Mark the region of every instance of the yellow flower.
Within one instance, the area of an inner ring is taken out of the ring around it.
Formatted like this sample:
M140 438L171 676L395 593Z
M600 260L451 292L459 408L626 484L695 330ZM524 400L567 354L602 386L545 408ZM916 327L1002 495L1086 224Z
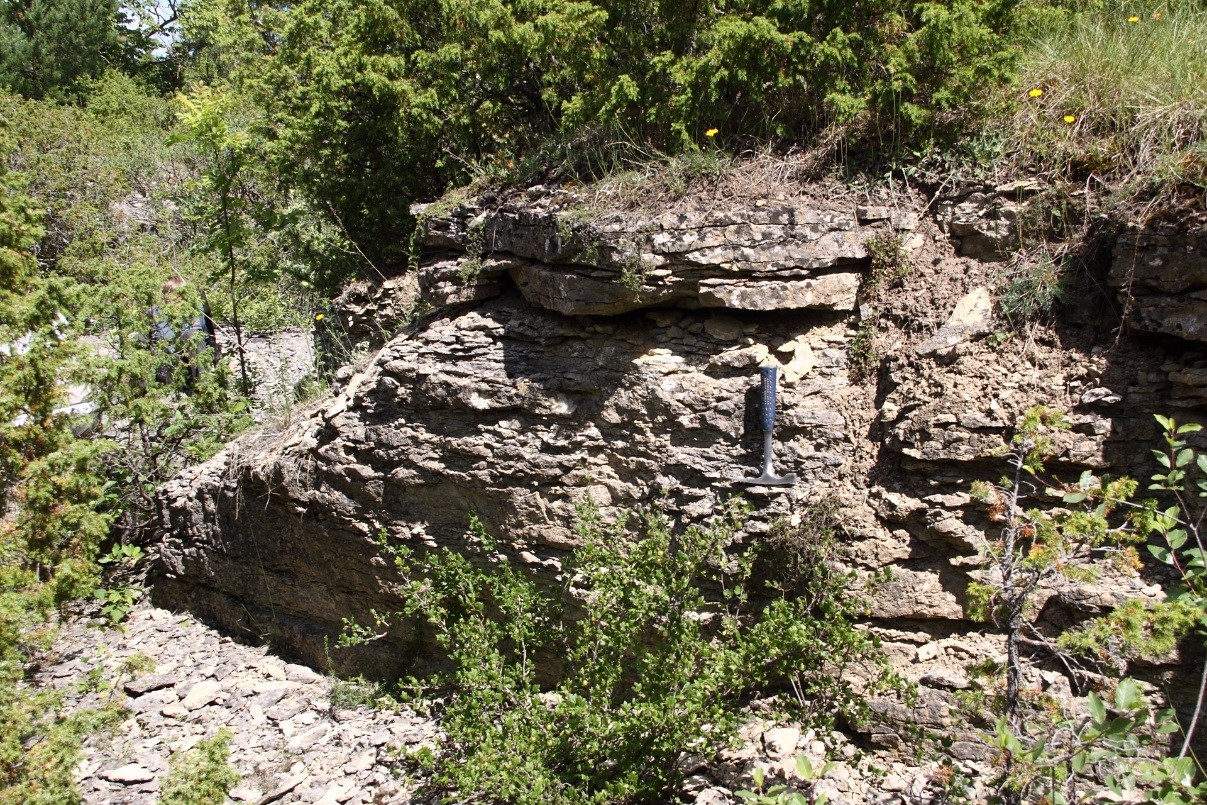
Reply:
M314 319L317 323L321 321L325 318L323 313L319 313L315 315Z
M1039 88L1033 88L1028 93L1029 97L1034 98L1039 98L1044 94L1044 90Z
M716 128L711 128L705 132L705 136L709 138L715 137L720 131Z
M1131 15L1127 20L1128 23L1134 24L1139 22L1140 18L1135 15Z
M1159 11L1154 11L1152 15L1153 20L1158 20L1162 18L1162 13Z
M1076 117L1072 114L1063 116L1063 121L1067 124L1072 124L1076 122Z

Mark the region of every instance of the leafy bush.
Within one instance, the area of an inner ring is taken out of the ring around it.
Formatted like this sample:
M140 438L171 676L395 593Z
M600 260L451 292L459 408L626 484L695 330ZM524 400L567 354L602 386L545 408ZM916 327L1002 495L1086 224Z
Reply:
M976 483L972 495L986 504L998 530L983 546L987 572L969 587L969 614L1000 626L1006 637L1005 689L998 701L994 743L1001 756L1000 792L1006 802L1034 801L1077 802L1084 793L1106 787L1123 801L1197 802L1207 790L1195 782L1196 766L1188 751L1205 703L1202 689L1190 720L1180 724L1171 709L1153 715L1136 682L1125 678L1114 683L1114 713L1096 691L1073 703L1055 703L1022 683L1029 655L1057 657L1075 685L1111 687L1111 675L1125 673L1127 659L1168 653L1190 630L1202 631L1207 615L1203 565L1204 548L1198 529L1201 507L1192 505L1189 477L1192 467L1207 475L1207 460L1187 445L1185 437L1200 428L1157 417L1166 431L1166 449L1155 452L1165 471L1153 476L1153 489L1174 494L1175 505L1160 510L1154 502L1133 503L1136 480L1100 478L1087 471L1072 485L1046 476L1044 463L1053 453L1052 432L1069 426L1057 412L1037 407L1025 415L1007 452L1011 473L996 484ZM1136 546L1156 534L1162 543L1150 547L1155 557L1177 569L1182 582L1160 602L1125 601L1111 613L1053 639L1034 623L1037 599L1058 580L1089 581L1110 569L1139 568ZM1184 738L1178 756L1157 762L1144 758L1144 750L1163 736L1182 731ZM1207 498L1207 479L1194 482L1195 497Z
M478 171L513 177L521 172L589 173L614 163L607 153L692 152L707 140L734 145L755 138L804 142L831 125L846 126L854 146L893 149L975 121L984 89L1008 78L1017 54L1008 37L1016 24L1013 0L877 0L868 3L748 0L728 4L661 5L621 0L515 2L311 0L287 4L207 1L189 5L184 28L208 79L226 80L258 109L257 134L279 176L346 223L352 239L376 262L402 260L405 240L398 235L410 203L437 197L449 181L464 180Z
M135 540L145 535L154 487L186 464L210 455L244 421L210 356L198 356L186 367L180 345L151 338L149 309L162 302L159 284L173 270L153 257L172 250L147 246L154 234L120 224L113 205L132 191L139 174L127 158L148 133L137 125L138 111L159 108L126 81L97 82L96 109L61 107L0 97L17 138L0 128L0 418L0 692L0 718L4 720L3 782L16 802L72 802L71 771L85 723L104 723L100 714L61 717L56 701L23 688L24 666L31 648L46 642L48 613L99 588L98 554L118 525L118 536ZM132 603L137 590L120 585L101 592L105 610L115 621ZM130 102L125 123L110 132L101 121L123 97ZM90 410L69 406L68 391L87 390ZM24 748L37 746L26 760L18 757ZM110 349L92 350L97 340Z
M229 764L231 732L223 727L216 735L201 741L192 749L187 752L173 754L169 759L169 773L163 784L159 802L163 805L220 805L227 801L227 793L239 782L240 777Z
M735 793L739 799L752 805L828 805L828 794L816 792L816 783L823 779L835 764L831 761L827 761L816 767L806 755L800 755L795 760L796 777L802 782L805 791L789 791L786 784L768 784L765 769L760 766L755 768L753 775L754 790L740 790Z
M754 560L751 554L730 555L726 550L740 522L740 509L732 504L714 524L673 533L665 517L647 513L604 524L594 509L583 509L577 527L582 543L565 572L566 586L560 599L550 598L503 558L476 518L471 529L479 570L467 556L445 549L422 557L382 540L406 580L404 611L380 617L374 628L349 626L351 642L373 638L375 629L400 618L417 618L430 625L454 668L419 685L446 691L441 718L445 736L436 754L419 758L433 770L432 786L462 798L481 793L504 802L663 802L683 776L679 761L684 752L707 753L730 742L738 726L743 696L789 682L799 699L798 711L807 723L828 727L839 717L866 718L866 698L898 683L869 633L853 628L864 602L851 591L852 578L826 565L812 568L814 583L806 590L787 590L763 607L751 607L746 594ZM543 690L537 669L541 663L557 667L557 681ZM857 666L867 682L857 686L843 671ZM828 555L833 543L813 548Z
M1013 330L1020 331L1038 320L1046 319L1052 316L1069 295L1066 267L1062 263L1062 257L1041 248L1033 252L1022 252L999 276L996 289L997 305L1003 317Z
M1010 802L1045 801L1055 803L1110 801L1195 805L1207 794L1207 785L1195 781L1197 771L1194 758L1180 757L1157 760L1144 756L1160 738L1180 729L1171 709L1153 714L1136 680L1122 678L1107 701L1092 690L1083 701L1085 716L1067 716L1045 723L1028 724L1026 731L1016 735L1004 716L996 724L995 745L1009 760L1008 772L1002 782L1003 800Z

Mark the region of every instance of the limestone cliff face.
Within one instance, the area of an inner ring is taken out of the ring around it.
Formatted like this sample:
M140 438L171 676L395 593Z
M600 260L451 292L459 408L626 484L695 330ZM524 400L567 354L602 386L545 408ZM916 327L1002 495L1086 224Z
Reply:
M554 580L574 540L574 506L589 497L605 509L658 505L682 523L705 518L726 495L744 495L754 508L745 539L754 540L778 517L803 517L819 500L838 502L844 515L851 565L868 572L889 566L894 577L877 595L873 620L898 664L935 689L965 685L951 669L1002 650L996 638L965 618L963 591L979 571L976 553L984 521L966 494L972 480L1002 473L997 452L1021 413L1038 402L1064 409L1076 425L1060 445L1059 470L1072 478L1084 467L1148 477L1147 457L1157 435L1152 411L1199 419L1207 387L1205 231L1126 230L1102 256L1060 324L1002 340L990 293L1011 247L1014 194L989 192L928 205L919 199L853 199L827 188L807 186L794 195L660 211L585 214L571 193L538 189L506 201L429 212L418 286L430 312L393 337L322 406L283 432L249 436L161 490L162 536L156 598L317 663L343 621L393 604L393 577L375 548L378 535L425 545L458 545L473 511L499 539L508 558ZM759 472L758 365L771 360L782 365L775 465L801 477L794 488L751 488L739 482ZM1042 616L1057 628L1114 602L1122 592L1155 594L1157 588L1140 577L1053 592ZM425 653L421 634L400 634L358 657L362 667L387 674ZM866 292L872 250L892 237L913 267L903 280ZM852 344L874 339L880 359L866 378L852 370ZM364 322L365 304L348 315ZM1120 314L1129 329L1116 338Z

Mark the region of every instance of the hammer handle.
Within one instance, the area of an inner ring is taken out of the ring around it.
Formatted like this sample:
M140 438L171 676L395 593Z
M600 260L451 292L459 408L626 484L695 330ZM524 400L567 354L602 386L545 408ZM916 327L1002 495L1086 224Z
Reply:
M760 368L761 382L761 409L763 430L769 432L774 429L775 420L776 394L777 366L765 366Z

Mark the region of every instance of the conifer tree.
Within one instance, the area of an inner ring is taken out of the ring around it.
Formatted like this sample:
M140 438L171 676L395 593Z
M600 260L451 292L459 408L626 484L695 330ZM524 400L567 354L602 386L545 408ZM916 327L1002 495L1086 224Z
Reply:
M31 98L70 96L78 79L98 76L117 60L118 40L117 22L118 6L115 0L0 0L0 84Z

